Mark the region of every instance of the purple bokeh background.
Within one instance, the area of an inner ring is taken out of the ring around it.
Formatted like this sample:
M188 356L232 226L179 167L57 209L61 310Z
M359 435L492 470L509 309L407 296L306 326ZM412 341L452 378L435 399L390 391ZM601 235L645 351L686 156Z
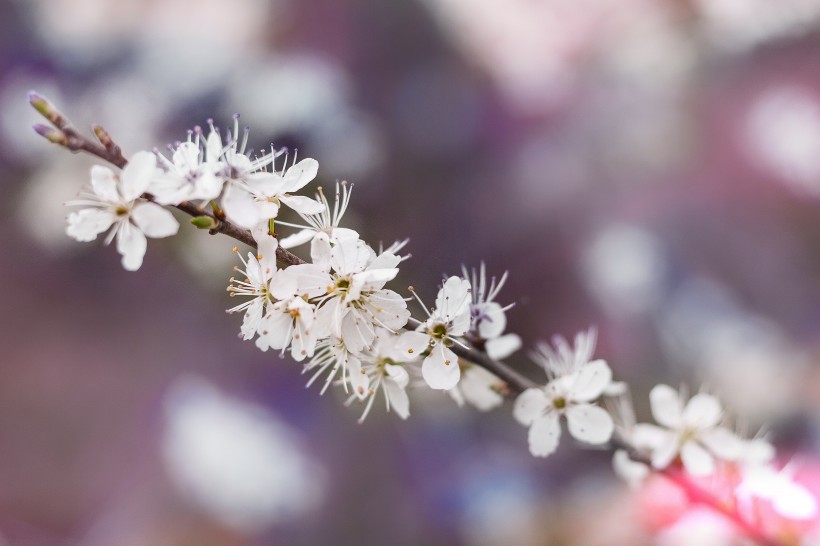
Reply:
M548 460L534 460L527 452L526 431L514 422L507 406L488 414L457 408L446 395L412 395L410 421L377 410L359 427L359 407L343 408L344 397L304 390L299 366L237 339L239 318L225 315L233 245L183 225L179 238L151 243L141 271L123 272L115 250L66 238L61 204L86 182L92 159L68 154L36 138L25 92L37 88L81 126L104 124L129 153L184 138L186 129L212 117L223 125L239 111L255 146L286 145L318 160L324 187L341 178L356 184L347 223L373 243L411 237L397 288L412 284L428 302L442 276L483 261L494 274L511 273L500 301L516 303L508 322L526 344L597 325L600 355L632 386L639 417L647 418L646 392L656 383L707 385L754 431L766 423L781 450L809 460L818 450L820 289L820 5L817 1L642 0L530 1L475 0L203 1L0 0L0 154L3 308L0 369L0 544L166 545L239 544L543 545L655 544L630 508L629 492L613 478L606 451L580 450L569 440ZM209 466L196 470L202 452L214 453L217 470L236 465L237 481L272 485L229 494ZM257 431L280 456L262 462L242 458L243 442ZM522 350L508 362L540 380ZM287 458L287 479L264 473ZM191 427L174 436L177 409ZM168 457L171 443L180 450L183 470ZM596 529L583 523L595 513Z

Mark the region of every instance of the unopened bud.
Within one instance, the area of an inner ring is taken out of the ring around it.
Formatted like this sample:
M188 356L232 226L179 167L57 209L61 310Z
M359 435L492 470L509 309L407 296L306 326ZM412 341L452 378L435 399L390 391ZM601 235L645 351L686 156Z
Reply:
M40 135L55 144L62 145L66 145L68 141L67 137L61 130L41 124L37 124L32 128Z
M196 227L200 229L212 229L217 226L216 222L212 217L208 216L199 216L191 218L190 223Z
M42 96L33 91L29 92L29 102L35 109L39 113L57 127L61 128L65 127L68 123L65 117L57 110L55 106Z

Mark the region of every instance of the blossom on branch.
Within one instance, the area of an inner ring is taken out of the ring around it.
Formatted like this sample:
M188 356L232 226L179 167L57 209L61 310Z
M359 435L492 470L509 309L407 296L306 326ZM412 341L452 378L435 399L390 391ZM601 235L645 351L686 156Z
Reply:
M108 167L94 165L91 171L91 190L80 194L81 199L70 201L66 205L86 207L68 214L66 234L81 242L93 241L100 234L112 228L104 242L108 245L116 236L118 252L122 255L122 265L126 270L135 271L141 267L147 246L146 237L162 238L177 234L179 224L171 213L160 206L141 197L148 188L156 170L156 158L150 152L137 152L118 176Z
M560 416L566 417L569 432L575 439L592 444L603 444L610 440L614 430L614 423L608 411L592 403L604 394L612 380L611 370L604 360L589 361L594 349L595 339L594 330L576 336L575 350L570 349L564 338L556 338L556 350L544 345L534 355L536 362L544 368L550 381L542 388L527 389L516 398L513 414L521 424L529 427L528 442L532 455L546 457L557 449L561 435Z
M435 308L431 311L422 304L429 318L418 327L417 331L402 334L399 341L399 346L406 355L425 356L422 366L423 378L432 389L445 390L453 388L458 382L461 376L457 355L448 347L461 342L456 339L466 334L470 326L470 283L465 279L453 276L445 281L437 296Z

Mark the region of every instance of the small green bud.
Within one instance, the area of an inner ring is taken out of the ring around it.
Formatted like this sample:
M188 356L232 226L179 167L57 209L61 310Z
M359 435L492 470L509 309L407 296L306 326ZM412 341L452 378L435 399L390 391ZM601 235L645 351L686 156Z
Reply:
M200 229L212 229L216 227L216 221L212 217L208 216L198 216L190 219L190 223L196 227Z

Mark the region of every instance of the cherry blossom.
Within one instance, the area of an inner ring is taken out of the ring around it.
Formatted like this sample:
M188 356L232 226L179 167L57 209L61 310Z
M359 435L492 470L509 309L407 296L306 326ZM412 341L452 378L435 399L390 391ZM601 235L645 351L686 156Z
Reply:
M724 413L720 403L714 396L703 393L696 394L684 405L679 393L667 385L656 385L650 393L650 401L653 418L661 426L649 425L642 425L642 433L652 452L651 459L653 467L660 469L668 467L679 455L686 470L693 475L710 475L715 467L714 459L734 460L740 455L741 445L737 436L727 428L719 426Z
M426 310L429 318L418 327L417 331L403 333L398 344L407 355L420 355L426 353L422 366L423 378L432 389L445 390L453 388L458 382L461 375L457 356L449 347L458 342L456 338L467 333L471 323L470 306L470 283L465 279L453 276L445 281L437 296L435 308L431 311Z
M68 214L66 233L78 241L85 242L95 240L97 236L113 227L104 241L108 245L116 236L118 252L122 255L122 265L126 270L135 271L141 267L147 246L146 237L162 238L177 234L179 224L171 213L160 206L141 197L148 188L156 170L156 158L149 152L137 152L119 175L105 166L93 166L91 172L91 190L80 194L81 199L70 201L66 205L86 207Z
M549 455L557 449L561 435L560 416L566 417L570 434L576 439L591 444L603 444L611 438L614 428L613 420L607 411L590 403L602 395L611 380L611 371L603 359L581 365L575 370L552 380L543 388L527 389L516 398L514 409L514 416L521 424L529 427L529 447L532 455L544 457Z

